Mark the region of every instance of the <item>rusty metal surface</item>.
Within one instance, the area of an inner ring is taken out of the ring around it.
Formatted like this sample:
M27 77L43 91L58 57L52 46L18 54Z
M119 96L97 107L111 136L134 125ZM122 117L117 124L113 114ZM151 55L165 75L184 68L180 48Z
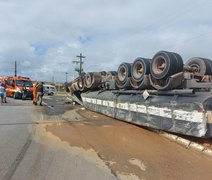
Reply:
M171 132L178 133L191 136L202 137L206 136L208 137L212 137L212 124L207 122L207 111L211 111L211 107L207 103L212 101L208 96L208 92L204 93L196 93L195 97L184 94L184 95L155 95L150 95L145 101L142 94L134 94L129 92L129 94L124 94L111 91L95 91L93 92L87 92L81 94L84 106L89 109L106 115L114 118L122 120L139 125L153 128Z
M180 88L178 87L182 88L183 80L183 72L181 72L176 74L175 74L171 76L165 80L158 80L154 78L151 75L149 79L150 79L150 83L152 86L153 87L158 90L168 90L178 88Z
M142 81L136 81L131 78L130 79L130 84L133 89L137 89L141 90L146 89L152 89L150 83L149 76L148 75L144 75L144 79L143 77Z

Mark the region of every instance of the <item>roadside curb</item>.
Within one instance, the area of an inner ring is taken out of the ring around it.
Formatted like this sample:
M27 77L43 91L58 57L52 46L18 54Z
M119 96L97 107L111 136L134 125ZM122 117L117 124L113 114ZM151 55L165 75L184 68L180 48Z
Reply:
M181 145L188 149L191 149L197 151L195 152L199 152L205 155L212 157L212 150L208 149L200 144L193 142L189 140L183 138L176 135L171 134L161 131L160 130L159 134L164 137Z

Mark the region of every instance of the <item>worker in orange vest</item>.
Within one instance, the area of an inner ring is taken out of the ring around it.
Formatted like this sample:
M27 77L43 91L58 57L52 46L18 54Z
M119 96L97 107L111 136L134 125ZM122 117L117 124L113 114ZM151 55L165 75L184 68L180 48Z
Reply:
M37 94L37 88L36 88L39 83L40 82L36 81L33 86L33 104L36 104Z

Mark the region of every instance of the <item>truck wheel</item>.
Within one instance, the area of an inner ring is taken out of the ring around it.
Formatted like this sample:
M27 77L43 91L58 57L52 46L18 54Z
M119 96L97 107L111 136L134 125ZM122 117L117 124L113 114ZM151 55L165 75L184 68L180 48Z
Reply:
M80 77L77 81L77 85L78 85L80 91L83 91L85 88L84 81L84 77Z
M94 73L91 72L87 73L84 77L84 82L86 87L89 88L91 85L93 81L93 74Z
M132 79L137 82L137 81L139 82L143 80L145 74L149 74L150 72L150 65L151 59L142 58L138 57L140 58L136 58L132 65L131 69L132 75Z
M183 69L183 61L181 57L181 56L176 53L164 51L157 52L154 56L150 66L150 71L152 76L156 79L161 79L165 80L166 79L170 76L177 73L182 71Z
M196 69L196 72L202 75L212 75L212 64L211 60L203 58L197 57L193 57L195 58L190 58L186 63L185 65L189 66Z
M106 71L101 71L100 74L104 76L106 76Z
M108 71L107 74L107 76L111 75L112 76L117 76L117 72L115 71Z
M184 63L183 65L183 60L181 56L179 54L172 52L175 57L177 61L177 68L179 72L183 71L183 67Z
M123 63L118 67L117 74L118 72L118 77L119 81L125 83L127 81L128 77L131 77L131 64L129 63Z

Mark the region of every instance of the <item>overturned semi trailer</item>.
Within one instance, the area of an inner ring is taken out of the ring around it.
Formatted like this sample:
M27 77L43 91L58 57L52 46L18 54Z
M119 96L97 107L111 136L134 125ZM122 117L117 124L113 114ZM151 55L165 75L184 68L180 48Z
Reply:
M192 94L192 92L177 92L177 94L169 92L168 94L163 94L157 95L157 93L151 93L150 91L150 96L145 100L142 94L145 92L139 91L132 91L128 90L124 91L111 91L94 91L86 92L81 94L82 98L83 105L87 108L96 112L104 114L111 117L129 122L139 125L153 128L182 134L187 135L199 137L212 137L212 118L211 109L212 96L208 93L198 93Z
M83 105L90 110L101 113L114 118L143 126L190 136L201 137L212 137L212 96L211 92L212 86L212 61L204 58L191 58L184 65L181 56L176 53L164 51L160 51L154 55L153 59L143 58L136 58L133 63L122 63L119 67L117 71L103 72L93 72L84 74L66 85L67 90L75 100Z

